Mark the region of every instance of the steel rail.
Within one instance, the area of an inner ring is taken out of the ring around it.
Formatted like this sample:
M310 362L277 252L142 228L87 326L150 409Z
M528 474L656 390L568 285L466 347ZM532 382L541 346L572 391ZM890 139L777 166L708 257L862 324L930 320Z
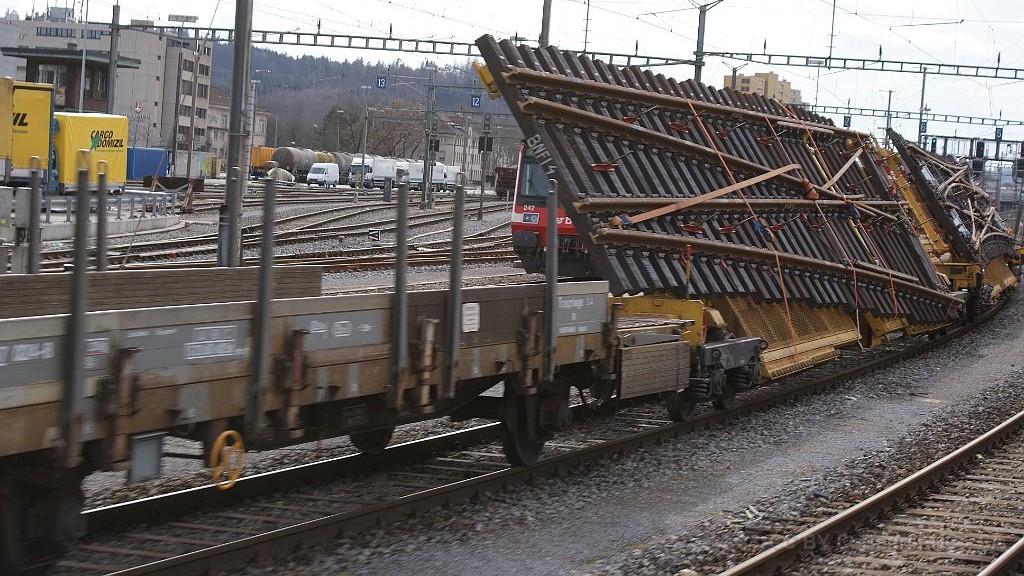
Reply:
M734 420L765 409L834 388L851 379L933 349L962 335L991 318L1005 303L1004 299L980 317L976 323L951 330L944 336L912 346L772 396L747 403L725 411L714 412L687 422L671 424L632 434L604 443L544 459L532 466L509 468L405 496L395 500L302 523L117 572L118 576L156 575L179 576L183 573L214 573L247 565L258 559L292 552L299 548L424 513L433 508L452 505L484 493L558 474L614 455L627 453L664 442L706 427ZM305 466L305 472L322 479L327 475L316 472L318 463ZM279 478L278 482L287 485L294 480ZM160 497L146 504L152 506ZM151 513L157 513L159 509L151 508ZM383 455L392 453L390 447Z
M724 572L719 576L737 576L753 574L772 574L795 562L801 554L817 548L820 543L835 535L844 534L880 516L906 500L930 488L935 482L968 465L975 457L1024 428L1024 411L1021 411L988 432L919 471L861 502L811 527L764 552ZM1016 546L1007 552L1008 560L1000 560L1000 564L1019 558L1024 551L1024 546L1019 541Z
M951 293L937 291L907 280L894 272L869 270L864 266L858 266L859 274L849 266L785 252L774 252L770 250L737 244L726 243L692 237L678 237L646 232L619 230L608 228L600 228L594 235L594 241L599 244L630 244L683 250L689 247L698 252L703 251L759 261L774 266L777 258L783 265L819 271L851 280L867 280L889 288L890 284L901 290L919 295L941 303L958 305L963 302Z

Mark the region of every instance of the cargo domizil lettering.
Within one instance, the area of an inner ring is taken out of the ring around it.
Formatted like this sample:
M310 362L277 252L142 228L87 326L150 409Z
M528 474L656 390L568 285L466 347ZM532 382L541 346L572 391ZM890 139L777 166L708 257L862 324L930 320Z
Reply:
M91 132L90 136L91 140L91 150L95 150L99 148L124 148L124 141L120 138L115 138L113 131L107 130L96 130Z
M28 114L23 112L17 112L13 114L13 126L22 127L28 127L29 125L27 119Z

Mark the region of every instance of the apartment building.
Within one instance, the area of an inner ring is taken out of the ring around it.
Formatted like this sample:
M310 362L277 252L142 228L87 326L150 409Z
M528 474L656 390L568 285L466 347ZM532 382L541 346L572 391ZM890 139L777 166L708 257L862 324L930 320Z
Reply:
M213 43L186 36L169 36L156 32L151 21L133 20L119 30L117 69L113 94L113 113L129 117L129 146L172 148L183 154L191 149L197 152L208 151L207 124ZM45 13L32 15L16 21L9 19L4 23L18 28L16 44L11 45L9 38L1 45L3 56L17 58L15 79L51 83L55 88L56 109L79 110L79 94L84 93L81 110L105 112L108 92L107 79L111 28L110 24L77 22L72 9L50 6ZM177 174L184 175L184 164L180 164Z
M791 83L781 78L776 74L771 72L749 75L737 74L725 76L723 82L723 86L732 88L743 93L755 93L776 99L786 104L802 104L801 95L799 90L792 88Z

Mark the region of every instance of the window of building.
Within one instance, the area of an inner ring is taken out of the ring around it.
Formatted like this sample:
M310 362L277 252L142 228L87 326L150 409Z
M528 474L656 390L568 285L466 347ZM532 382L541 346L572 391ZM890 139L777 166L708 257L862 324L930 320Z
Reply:
M749 85L750 83L750 79L748 78L741 78L741 84Z
M208 98L209 86L204 84L199 83L198 86L198 90L197 95L201 98Z
M36 82L43 83L52 84L54 88L62 91L66 89L67 85L67 66L62 64L39 64L37 71Z
M103 37L103 32L100 30L87 30L87 39L99 39Z
M105 99L107 95L107 75L106 70L98 69L87 70L85 77L85 97L92 99Z
M192 113L192 109L191 106L185 105L179 105L179 116L189 117Z
M196 108L196 117L201 119L205 119L207 116L207 110L203 108Z
M198 72L200 76L210 77L210 66L200 63L198 67Z
M180 93L183 94L192 94L192 82L188 80L181 80Z
M183 60L182 63L182 70L190 72L194 70L194 65L195 65L194 61L190 60Z
M37 36L72 38L76 37L75 30L70 28L54 27L38 27L36 32Z
M205 136L206 130L205 128L195 128L194 131L195 129L194 135L198 137L200 137Z

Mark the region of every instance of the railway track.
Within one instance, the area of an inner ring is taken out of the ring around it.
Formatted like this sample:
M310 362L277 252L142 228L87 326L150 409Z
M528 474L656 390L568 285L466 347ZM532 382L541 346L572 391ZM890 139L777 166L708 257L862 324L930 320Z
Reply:
M217 251L217 234L205 234L180 239L139 242L129 245L110 246L108 256L111 262L122 264L163 260L213 253ZM275 246L299 245L315 241L342 240L348 235L364 233L375 228L383 233L393 232L398 226L394 218L385 218L371 221L332 226L324 226L340 220L378 211L386 207L361 209L355 213L350 212L292 229L275 232ZM62 270L65 263L69 262L73 254L73 248L45 251L41 268L45 271ZM408 226L412 229L434 226L451 221L450 214L427 213L409 216ZM254 225L243 229L243 248L256 248L260 245L262 225ZM275 221L275 226L310 216L305 214L285 218ZM485 213L501 212L505 208L499 205L485 206ZM337 249L337 255L350 254L355 249ZM325 214L339 210L333 208L320 212ZM505 227L504 223L497 228Z
M175 517L179 519L112 535L93 534L58 565L58 574L172 574L214 572L242 566L259 557L285 553L342 534L401 519L506 486L561 472L615 454L632 451L838 386L845 381L934 348L973 328L959 328L935 340L905 341L860 353L847 353L841 361L787 379L774 391L750 402L724 410L708 412L685 423L669 423L661 403L627 404L608 418L588 419L548 444L547 457L533 466L509 468L504 462L500 441L485 442L500 431L497 424L387 449L381 456L353 456L243 479L233 491L218 494L214 488L207 487L86 512L87 521L95 528L121 527L160 517ZM180 519L180 512L199 506L219 508ZM304 487L269 497L250 498L282 487ZM308 485L340 474L354 475L312 488ZM452 445L470 446L452 451Z
M887 574L891 573L992 575L1019 573L1024 567L1024 506L1021 490L1024 476L1024 412L1020 412L995 428L937 461L865 500L847 507L752 558L724 572L728 576L777 573L783 570L788 574Z

